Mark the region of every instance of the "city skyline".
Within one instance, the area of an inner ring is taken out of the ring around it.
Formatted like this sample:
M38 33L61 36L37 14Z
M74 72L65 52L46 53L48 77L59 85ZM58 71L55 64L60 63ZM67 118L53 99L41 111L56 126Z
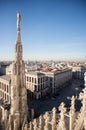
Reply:
M86 15L85 17L86 12L85 5L86 7L86 2L83 0L74 0L70 0L70 2L66 0L65 2L61 0L62 1L50 0L44 0L38 1L40 0L34 1L36 0L30 1L30 0L27 2L26 0L22 2L18 0L13 1L9 0L8 1L4 0L4 1L1 0L0 3L0 46L0 60L12 60L14 56L13 55L14 53L15 39L17 35L16 33L17 31L15 22L16 20L16 14L19 10L21 14L21 39L23 46L24 59L35 60L82 60L86 60L86 55L85 51L86 45Z

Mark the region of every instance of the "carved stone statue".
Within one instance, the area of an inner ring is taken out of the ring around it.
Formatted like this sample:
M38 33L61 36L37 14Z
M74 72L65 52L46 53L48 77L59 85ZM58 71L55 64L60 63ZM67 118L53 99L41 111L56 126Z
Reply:
M19 12L17 14L17 26L18 32L20 29L20 24L21 16Z

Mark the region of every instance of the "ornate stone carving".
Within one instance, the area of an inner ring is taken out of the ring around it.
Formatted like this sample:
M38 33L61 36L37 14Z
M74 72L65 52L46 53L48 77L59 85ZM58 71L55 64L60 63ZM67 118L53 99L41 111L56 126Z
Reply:
M52 110L52 130L55 130L56 128L56 110L55 106Z
M16 124L12 126L15 126L16 130L19 130L19 128L22 128L22 125L25 117L26 121L28 119L26 118L28 113L27 112L27 94L25 84L25 67L22 57L22 47L20 33L20 20L21 18L20 13L17 13L17 38L15 48L15 59L13 63L13 71L12 80L11 95L11 115L13 115L13 117L16 117L15 122L13 118L13 122ZM18 116L16 116L16 113L19 114L19 119ZM18 121L19 121L18 127L16 126Z
M30 124L29 130L33 130L33 126L31 121Z
M73 130L74 126L75 116L75 98L76 97L72 96L71 101L71 105L69 115L70 117L69 122L69 126L70 130Z
M37 130L37 122L35 118L33 122L34 126L34 130Z
M60 114L59 125L59 129L64 130L66 130L65 120L64 116L66 112L65 104L62 102L59 107Z
M39 129L42 130L43 128L43 118L42 114L39 118Z
M44 130L49 130L49 119L50 121L49 113L47 111L44 116L45 122Z

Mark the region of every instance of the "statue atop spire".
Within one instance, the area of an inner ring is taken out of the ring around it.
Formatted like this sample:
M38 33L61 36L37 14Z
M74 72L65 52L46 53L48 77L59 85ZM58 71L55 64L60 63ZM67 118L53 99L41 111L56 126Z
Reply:
M19 12L17 14L17 30L20 31L20 24L21 16Z
M16 44L21 44L21 40L20 29L20 24L21 16L19 12L17 14L17 35ZM19 51L19 50L18 49L18 51Z

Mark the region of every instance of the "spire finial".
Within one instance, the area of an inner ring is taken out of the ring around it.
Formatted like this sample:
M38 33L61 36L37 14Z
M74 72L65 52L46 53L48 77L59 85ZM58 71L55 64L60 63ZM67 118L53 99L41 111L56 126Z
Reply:
M20 31L20 24L21 16L19 12L17 14L17 30Z

